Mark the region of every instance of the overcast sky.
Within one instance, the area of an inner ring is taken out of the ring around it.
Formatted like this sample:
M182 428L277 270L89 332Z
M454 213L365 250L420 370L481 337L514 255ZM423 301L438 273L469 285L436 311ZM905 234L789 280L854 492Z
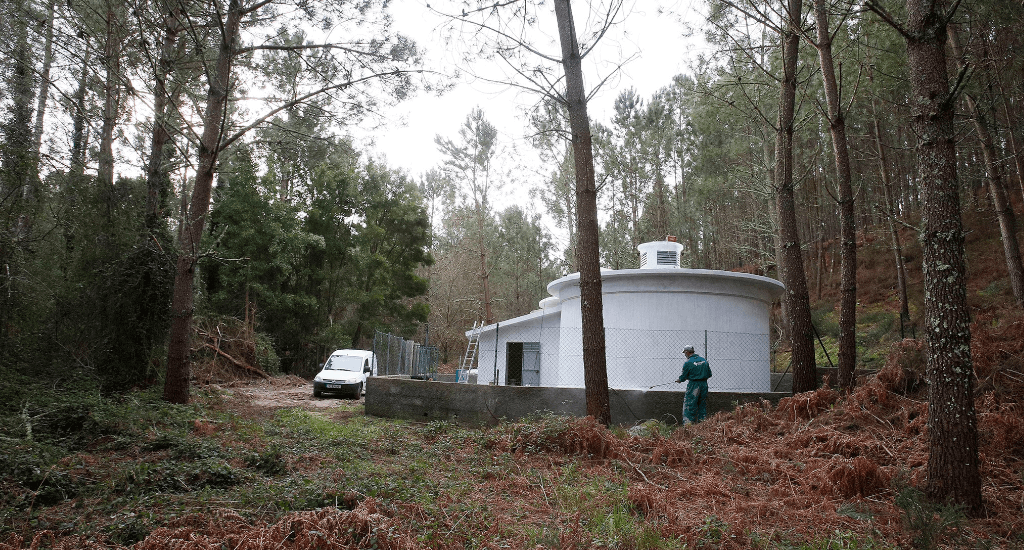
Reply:
M454 138L472 108L478 105L483 109L486 118L500 130L499 138L507 150L514 147L525 164L535 163L533 151L524 138L528 131L523 112L525 107L538 102L536 96L509 88L462 78L454 89L440 97L422 93L389 112L391 120L386 128L376 130L362 139L374 141L371 151L386 157L389 165L402 168L415 177L440 164L442 159L433 142L435 135ZM654 92L670 83L674 75L685 72L703 46L700 30L690 24L692 38L686 38L687 26L682 21L700 21L703 4L700 0L626 0L628 11L623 25L606 39L610 47L583 61L589 87L597 80L594 71L603 70L606 74L608 65L632 54L637 56L590 102L589 109L592 122L608 122L615 96L632 85L645 100ZM424 0L398 0L390 4L397 30L411 37L427 51L428 65L449 71L455 54L445 48L438 29L445 21L426 7ZM550 26L548 33L556 39L552 2L548 1L541 6L552 9L550 21L541 21L541 26ZM585 14L579 13L588 3L575 2L574 17L579 24ZM434 0L434 6L458 4L447 0Z

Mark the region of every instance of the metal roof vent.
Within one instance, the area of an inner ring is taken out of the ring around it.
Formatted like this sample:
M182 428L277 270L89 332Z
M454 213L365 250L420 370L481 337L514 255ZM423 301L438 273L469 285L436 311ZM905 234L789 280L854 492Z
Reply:
M640 253L640 269L679 268L680 256L683 246L674 240L674 237L668 237L673 240L655 241L641 244L637 247Z

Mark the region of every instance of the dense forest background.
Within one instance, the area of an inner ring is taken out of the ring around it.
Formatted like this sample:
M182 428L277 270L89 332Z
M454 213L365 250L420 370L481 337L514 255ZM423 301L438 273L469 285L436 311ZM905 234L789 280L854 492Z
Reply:
M345 128L415 93L444 84L418 72L418 46L393 32L383 7L370 2L319 6L274 1L186 2L3 0L0 26L3 86L0 91L0 361L7 380L53 372L74 383L94 382L107 391L155 383L165 376L175 320L190 317L191 353L223 353L265 372L311 373L331 348L367 347L376 329L426 340L454 362L464 347L464 333L474 322L504 319L534 310L549 281L576 270L573 165L563 109L541 101L532 114L533 143L545 161L545 175L531 178L478 107L467 113L459 133L412 147L439 147L447 160L435 170L414 178L353 147ZM617 269L637 266L636 244L673 234L684 245L683 267L740 270L776 276L781 243L778 195L779 86L791 71L796 92L791 135L795 218L810 300L837 302L843 205L849 205L857 241L882 239L892 249L893 297L907 330L920 333L925 321L921 305L907 297L904 246L924 227L923 182L918 171L906 43L896 23L907 16L900 5L829 4L826 18L840 111L832 114L812 5L800 7L798 63L786 63L782 46L788 31L779 7L767 2L712 2L702 31L716 50L649 98L622 89L611 120L594 126L597 179L600 189L602 265ZM954 91L957 172L963 213L1000 224L1007 271L993 280L992 291L1023 300L1014 208L1023 190L1024 61L1019 56L1024 9L1020 3L972 2L956 10L948 62ZM848 140L847 199L831 133L841 119ZM530 188L530 202L502 206L494 197L506 186ZM338 42L323 42L317 29L330 29ZM788 348L785 323L779 323L779 342Z

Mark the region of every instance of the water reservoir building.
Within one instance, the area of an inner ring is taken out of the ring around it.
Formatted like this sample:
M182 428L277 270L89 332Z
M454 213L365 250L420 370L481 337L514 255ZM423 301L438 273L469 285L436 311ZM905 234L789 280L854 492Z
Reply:
M708 383L711 392L770 392L770 309L785 289L778 280L751 274L725 271L680 268L682 245L668 240L639 244L640 265L639 269L602 270L602 283L608 380L610 388L659 391L683 389L674 383L682 368L682 346L689 344L709 360L714 374ZM584 386L579 272L548 283L550 296L540 301L539 308L528 314L482 327L468 337L478 337L478 384L561 387L579 388Z

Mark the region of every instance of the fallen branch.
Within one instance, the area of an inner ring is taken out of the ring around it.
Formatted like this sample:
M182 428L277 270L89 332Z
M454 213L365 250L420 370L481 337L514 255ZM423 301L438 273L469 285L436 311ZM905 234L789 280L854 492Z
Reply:
M667 490L667 488L651 481L647 477L636 464L634 464L626 457L622 455L622 459L635 469L643 478L649 484L659 488L663 490Z
M260 369L251 366L241 362L221 350L215 345L208 343L204 343L204 346L213 350L218 354L229 360L232 364L244 370L254 373L264 379L269 379L271 376Z
M1012 372L1018 375L1022 374L1012 369L1002 369L995 372L1002 374L1008 378L1017 382L1024 382L1022 379L1010 375L1007 371Z

